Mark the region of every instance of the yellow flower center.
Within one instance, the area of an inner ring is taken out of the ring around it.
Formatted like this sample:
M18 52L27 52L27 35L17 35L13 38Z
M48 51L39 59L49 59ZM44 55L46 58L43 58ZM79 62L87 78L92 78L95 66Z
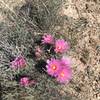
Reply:
M59 50L63 47L60 46L58 46L57 49Z
M57 67L54 63L52 66L53 71L54 70L58 69L57 68Z
M61 77L64 77L65 76L64 72L62 72L60 73Z

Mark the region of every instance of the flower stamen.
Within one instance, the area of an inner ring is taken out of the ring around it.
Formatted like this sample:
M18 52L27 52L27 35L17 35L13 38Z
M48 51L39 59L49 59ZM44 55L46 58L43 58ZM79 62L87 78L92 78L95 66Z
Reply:
M52 67L53 70L56 70L57 68L57 66L53 64Z
M60 76L61 74L61 77L63 77L65 76L64 72L61 72Z

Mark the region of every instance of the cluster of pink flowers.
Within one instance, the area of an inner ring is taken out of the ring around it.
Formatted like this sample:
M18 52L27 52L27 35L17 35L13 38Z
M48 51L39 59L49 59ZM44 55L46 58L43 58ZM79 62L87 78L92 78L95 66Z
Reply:
M71 70L71 66L70 62L71 62L69 58L65 58L63 57L60 59L51 58L50 60L47 60L47 66L46 64L47 72L48 74L54 77L56 77L57 81L61 83L68 83L70 81L72 74ZM64 53L68 51L70 47L68 42L63 39L55 39L52 35L48 34L46 35L44 35L42 39L42 43L53 44L54 49L55 53Z
M47 71L48 74L56 78L56 80L60 83L67 83L71 80L72 76L71 63L70 59L67 57L61 57L63 58L56 59L56 58L52 58L44 62L47 63L43 66L45 66L47 70L44 71ZM68 42L63 39L58 39L54 38L51 34L46 34L42 36L42 41L41 39L42 44L49 44L53 49L54 55L59 57L59 54L63 53L67 52L68 51L70 47ZM25 68L27 64L25 59L24 57L20 55L21 56L16 57L11 63L11 68L16 70L17 69ZM34 80L30 80L30 78L28 77L21 77L19 83L22 86L29 86L36 83L35 82ZM45 52L45 49L43 53L43 48L39 46L41 45L36 45L35 50L35 55L37 58L37 59L41 57ZM57 56L56 55L57 53L58 55ZM43 69L42 67L41 70Z
M54 51L57 53L63 53L67 51L67 49L68 51L70 47L68 42L63 39L54 39L54 37L52 35L48 34L46 36L45 34L42 38L42 43L45 44L45 43L50 44L54 44L54 49L55 47Z
M47 66L46 64L47 72L48 74L52 76L56 77L57 81L61 83L68 83L70 80L72 76L71 68L70 65L71 67L70 60L69 58L65 58L63 57L62 59L58 59L52 58L51 60L47 60Z
M21 56L19 56L14 59L15 60L11 62L11 68L15 70L23 68L26 66L26 61L23 56L19 55ZM25 87L35 84L35 81L34 80L30 80L29 77L22 77L20 80L19 84L22 86L26 86Z

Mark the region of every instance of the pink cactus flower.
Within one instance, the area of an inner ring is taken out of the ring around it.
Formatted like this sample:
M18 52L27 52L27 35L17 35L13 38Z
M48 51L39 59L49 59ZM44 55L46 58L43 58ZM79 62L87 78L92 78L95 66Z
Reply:
M59 72L57 76L57 80L59 83L63 83L63 84L67 83L71 80L72 76L71 68L69 67L65 67L67 68L62 68Z
M67 83L71 80L72 74L71 68L70 65L71 67L71 62L70 58L69 58L65 56L63 56L60 61L60 66L63 68L58 72L57 77L57 81L59 81L61 83Z
M61 66L66 66L64 67L68 66L71 66L71 59L66 56L63 56L61 59Z
M47 66L46 64L47 72L48 74L52 76L56 77L58 72L59 72L60 68L60 65L59 60L55 59L52 58L51 60L47 60Z
M29 77L24 77L22 78L21 78L19 83L20 83L21 86L25 86L26 87L37 83L33 80L30 80Z
M55 48L55 52L58 53L62 53L66 52L69 48L69 44L64 40L62 39L58 39L57 41L56 39Z
M54 43L54 39L52 35L51 34L47 34L42 37L43 38L42 41L43 44L48 43L49 44L53 44Z
M20 79L20 85L23 86L29 86L29 84L30 82L28 77L24 77Z
M15 69L24 68L26 66L26 62L23 56L20 56L16 57L14 61L11 62L11 68Z

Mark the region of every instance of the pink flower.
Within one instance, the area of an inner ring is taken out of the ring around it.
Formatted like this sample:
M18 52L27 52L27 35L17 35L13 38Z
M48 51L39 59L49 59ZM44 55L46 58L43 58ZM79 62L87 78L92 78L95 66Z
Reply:
M29 77L25 77L21 78L19 83L20 83L21 86L25 86L26 87L32 85L36 83L34 80L30 80Z
M69 48L69 44L64 40L62 39L58 39L57 41L56 39L55 48L55 52L58 53L62 53L66 52Z
M42 43L44 43L53 44L54 40L53 36L51 34L47 34L42 37L43 39L42 38Z
M30 82L28 77L24 77L20 79L20 85L23 86L29 86L29 84Z
M60 66L63 68L58 72L57 77L57 81L59 81L61 83L68 83L71 79L72 75L71 66L70 68L71 64L71 60L67 57L63 56L61 60L60 61Z
M20 56L16 57L14 61L11 62L11 68L15 69L22 68L26 66L26 62L23 56Z
M66 66L64 67L68 66L71 66L71 59L66 56L63 56L61 59L61 66Z
M72 75L71 68L69 67L65 67L67 68L62 68L59 72L57 76L57 81L60 83L68 83L71 79Z
M55 76L56 78L58 71L59 73L60 68L60 65L59 60L55 59L52 58L51 60L47 60L47 64L46 69L47 67L47 73L52 76Z

